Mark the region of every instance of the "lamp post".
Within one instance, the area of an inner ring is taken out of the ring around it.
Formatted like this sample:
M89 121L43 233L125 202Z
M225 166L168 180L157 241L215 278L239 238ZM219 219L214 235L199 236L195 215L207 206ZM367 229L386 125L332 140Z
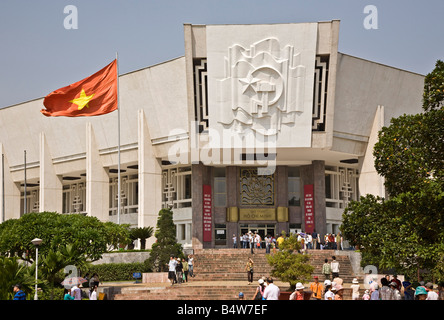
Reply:
M35 280L35 291L34 300L38 300L37 290L38 272L38 248L41 243L42 243L42 239L36 238L31 241L32 243L36 248L36 263Z

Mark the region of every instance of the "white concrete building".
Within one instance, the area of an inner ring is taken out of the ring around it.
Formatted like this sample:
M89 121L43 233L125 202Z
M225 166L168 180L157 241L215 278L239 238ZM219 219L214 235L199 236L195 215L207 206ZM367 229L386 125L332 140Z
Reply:
M158 211L163 207L173 208L178 240L186 247L231 247L231 236L251 230L264 234L297 229L310 231L314 228L320 233L337 232L345 204L363 194L370 193L384 196L383 180L374 170L372 151L379 130L394 117L421 112L424 76L338 52L339 20L315 23L255 25L184 25L185 56L119 76L119 86L121 121L121 207L120 222L138 226L156 226ZM90 118L44 117L40 112L43 106L41 98L0 110L0 151L4 170L0 171L0 196L1 221L19 217L26 212L52 211L92 215L103 221L117 221L117 120L117 112ZM24 188L26 150L26 195Z

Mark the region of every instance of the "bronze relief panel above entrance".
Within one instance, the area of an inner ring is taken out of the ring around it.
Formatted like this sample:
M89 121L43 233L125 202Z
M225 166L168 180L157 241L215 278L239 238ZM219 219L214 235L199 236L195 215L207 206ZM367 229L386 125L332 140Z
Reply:
M258 168L240 168L240 206L275 206L274 187L274 174L266 175L258 175Z

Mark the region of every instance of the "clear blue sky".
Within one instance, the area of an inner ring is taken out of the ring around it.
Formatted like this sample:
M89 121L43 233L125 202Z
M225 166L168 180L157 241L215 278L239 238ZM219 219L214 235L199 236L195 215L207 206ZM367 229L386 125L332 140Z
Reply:
M183 24L247 24L312 22L341 19L339 51L348 54L426 75L432 70L437 59L444 59L444 1L440 0L227 0L71 0L8 1L3 0L0 6L0 108L43 97L54 90L82 79L98 70L115 58L115 52L119 53L120 75L129 72L184 55ZM63 11L66 5L75 5L78 10L78 30L67 30L63 27L66 15ZM364 27L363 22L367 14L362 12L367 5L375 5L378 11L378 30L369 30Z

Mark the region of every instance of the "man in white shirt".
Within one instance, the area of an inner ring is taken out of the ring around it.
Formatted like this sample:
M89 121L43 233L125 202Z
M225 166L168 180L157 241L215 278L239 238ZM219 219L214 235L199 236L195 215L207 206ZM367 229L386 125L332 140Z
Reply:
M168 264L169 269L168 274L168 278L171 282L171 285L173 285L176 279L176 268L177 262L175 258L174 260L174 256L170 256L170 260Z
M333 261L331 263L331 270L333 278L339 277L339 262L336 261L336 257L334 256L332 256Z
M429 282L426 284L425 285L427 293L427 297L426 300L438 300L438 294L434 291L433 290L433 284L430 282Z
M278 286L274 285L273 280L272 278L267 278L267 284L268 284L264 291L263 297L267 300L278 300L280 295L280 290Z

